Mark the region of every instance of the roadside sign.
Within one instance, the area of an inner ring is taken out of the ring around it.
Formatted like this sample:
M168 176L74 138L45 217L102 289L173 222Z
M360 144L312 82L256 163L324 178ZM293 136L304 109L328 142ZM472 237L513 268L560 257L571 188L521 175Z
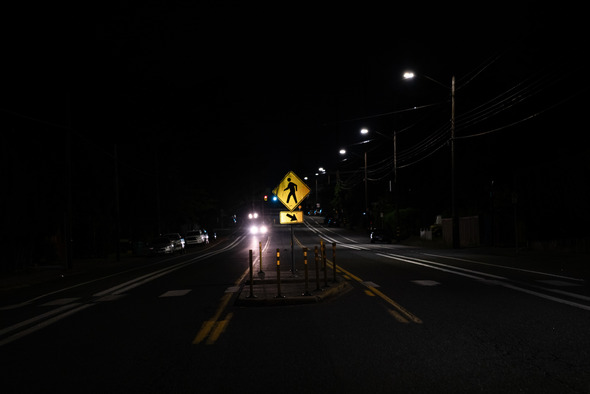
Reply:
M292 224L303 223L303 212L301 211L280 211L280 224Z
M288 210L292 211L309 195L310 189L294 172L290 171L285 176L279 184L273 191L277 197Z

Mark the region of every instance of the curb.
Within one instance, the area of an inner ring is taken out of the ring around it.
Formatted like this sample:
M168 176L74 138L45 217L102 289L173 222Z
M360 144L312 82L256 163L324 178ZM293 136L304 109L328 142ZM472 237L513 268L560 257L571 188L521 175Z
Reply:
M234 303L237 306L279 306L294 305L315 304L344 293L352 288L349 282L344 280L324 289L315 291L310 295L306 296L306 295L274 297L255 297L242 296L241 294L244 289L244 285L241 286L240 292Z

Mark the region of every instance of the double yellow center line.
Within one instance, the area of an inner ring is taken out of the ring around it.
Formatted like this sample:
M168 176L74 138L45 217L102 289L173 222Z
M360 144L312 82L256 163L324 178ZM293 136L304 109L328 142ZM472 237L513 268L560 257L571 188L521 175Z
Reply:
M365 281L339 266L337 266L337 271L342 272L346 277L354 280L363 285L367 288L367 294L373 296L377 296L394 308L389 310L389 312L394 318L400 322L405 323L414 322L412 323L422 324L422 320L399 304L377 289L373 286L369 285ZM329 267L333 269L333 265L330 260L326 260Z
M413 322L418 324L422 324L422 320L407 310L402 306L377 289L373 286L369 285L365 281L339 266L337 266L337 272L343 273L346 277L354 280L365 286L367 288L366 293L371 296L378 296L396 309L390 309L389 312L394 318L400 322L405 323ZM326 258L326 262L329 268L333 269L333 262ZM305 247L296 237L295 240L300 247Z
M226 313L224 320L219 320L232 296L232 293L226 293L222 298L220 303L215 313L212 318L204 322L192 343L196 345L207 339L206 344L210 345L215 343L215 342L224 331L233 316L232 312Z

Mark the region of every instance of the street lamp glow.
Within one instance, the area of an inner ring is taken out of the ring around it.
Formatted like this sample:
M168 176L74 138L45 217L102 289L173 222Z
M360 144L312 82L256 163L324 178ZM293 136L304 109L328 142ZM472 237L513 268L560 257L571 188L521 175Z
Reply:
M360 132L364 135L364 134L368 134L369 130L366 128L362 128Z
M342 155L346 154L346 150L344 149L340 149L339 153Z
M403 77L405 79L411 79L415 77L415 74L413 72L407 71L408 72L404 72Z

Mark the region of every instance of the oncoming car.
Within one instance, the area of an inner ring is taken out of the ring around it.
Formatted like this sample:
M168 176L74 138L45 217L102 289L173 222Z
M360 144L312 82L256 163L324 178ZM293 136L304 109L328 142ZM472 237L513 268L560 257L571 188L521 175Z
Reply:
M266 234L268 231L268 229L266 225L262 224L251 224L249 230L250 234L256 235L259 234Z
M268 233L268 228L259 214L255 212L248 214L248 230L250 234L255 235L262 235Z

